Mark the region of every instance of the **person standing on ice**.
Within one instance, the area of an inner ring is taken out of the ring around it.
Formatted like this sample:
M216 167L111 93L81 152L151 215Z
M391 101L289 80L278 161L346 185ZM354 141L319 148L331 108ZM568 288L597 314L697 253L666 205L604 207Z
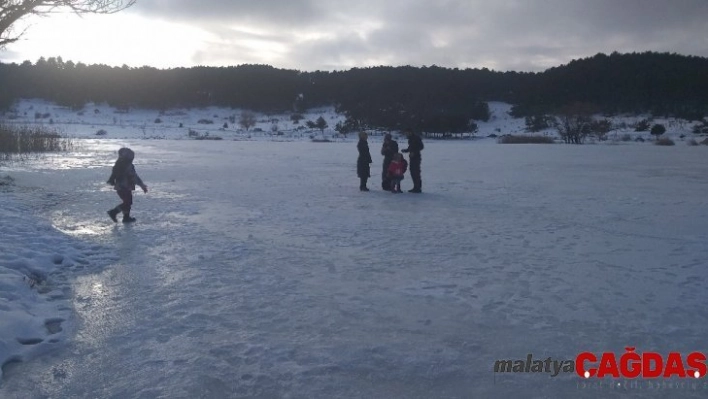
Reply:
M387 172L388 178L390 182L390 191L393 193L401 193L400 183L404 179L404 175L407 169L408 164L401 153L396 153L393 159L390 163Z
M370 191L367 187L367 182L370 175L370 164L372 163L372 159L367 141L368 135L363 131L359 133L359 141L357 147L359 155L357 161L357 174L360 180L360 191Z
M394 157L394 155L398 153L398 143L392 139L392 135L388 133L384 136L384 140L382 146L381 153L384 157L383 163L382 178L382 189L387 191L391 191L391 183L388 177L388 167Z
M421 152L424 148L424 145L420 136L414 134L411 129L407 129L405 133L408 139L408 148L402 150L403 153L409 153L410 163L410 172L414 187L407 192L416 193L422 193L421 168Z
M123 202L107 212L110 218L117 223L117 216L121 211L123 214L123 223L135 222L137 220L130 215L132 204L132 193L135 189L136 185L140 186L145 193L149 192L147 187L137 173L133 164L135 154L130 148L121 148L118 152L119 157L113 166L112 173L107 183L113 185L118 195Z

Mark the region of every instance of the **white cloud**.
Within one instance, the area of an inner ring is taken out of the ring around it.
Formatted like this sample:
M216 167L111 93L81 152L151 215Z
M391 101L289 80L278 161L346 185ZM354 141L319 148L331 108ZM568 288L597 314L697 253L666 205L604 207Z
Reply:
M70 14L30 20L30 28L20 41L7 47L11 51L6 54L0 53L4 62L21 62L25 60L35 61L42 56L46 58L60 56L66 61L83 62L89 64L126 65L138 67L146 65L158 67L180 66L186 63L211 35L198 27L159 21L152 21L140 16L126 14L120 15L95 15L80 17Z

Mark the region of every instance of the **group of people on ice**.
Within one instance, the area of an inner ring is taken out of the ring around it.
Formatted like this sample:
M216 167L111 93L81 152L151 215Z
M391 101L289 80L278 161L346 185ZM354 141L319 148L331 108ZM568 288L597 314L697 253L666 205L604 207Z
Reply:
M392 137L390 133L385 135L380 154L384 157L382 175L382 189L394 193L401 193L401 182L409 166L413 184L413 188L407 192L416 193L421 193L422 184L421 179L421 152L424 147L422 139L410 130L405 130L405 134L408 139L408 148L399 151L398 143ZM108 215L114 222L118 222L118 214L123 214L122 223L135 223L135 218L131 216L132 201L133 197L132 193L138 185L147 194L148 188L137 173L133 164L135 154L130 148L121 148L118 152L118 158L115 163L107 183L112 185L122 202L114 208L107 211ZM370 176L370 165L372 161L367 139L368 135L364 132L359 132L357 171L360 182L360 191L368 191L367 182ZM404 158L402 153L409 153L410 165Z
M382 179L382 189L394 193L402 193L400 185L409 166L413 184L413 188L407 192L414 193L422 193L421 168L421 151L425 148L421 138L409 129L404 132L408 140L408 148L399 151L398 143L392 137L390 133L385 134L381 150L381 154L384 158L383 162ZM360 132L357 147L359 155L357 162L357 174L360 180L360 191L369 191L367 184L368 180L371 175L370 170L370 166L372 159L367 141L368 137L367 133ZM408 153L410 160L410 166L403 156L402 153Z

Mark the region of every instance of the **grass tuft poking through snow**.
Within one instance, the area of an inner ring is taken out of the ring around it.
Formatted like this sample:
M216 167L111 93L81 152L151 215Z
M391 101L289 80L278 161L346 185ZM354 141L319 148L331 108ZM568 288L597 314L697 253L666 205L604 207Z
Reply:
M0 159L6 160L16 156L21 156L34 153L55 152L64 152L71 151L74 147L72 139L63 137L54 130L41 125L30 126L28 125L17 125L13 126L4 124L0 124Z

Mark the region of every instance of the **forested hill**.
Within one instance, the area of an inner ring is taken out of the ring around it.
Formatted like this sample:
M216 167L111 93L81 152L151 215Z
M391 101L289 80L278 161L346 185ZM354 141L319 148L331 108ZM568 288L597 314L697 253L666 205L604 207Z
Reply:
M517 99L517 103L533 106L539 104L552 109L575 103L593 104L605 113L631 112L651 112L657 115L673 115L690 119L700 119L708 114L708 58L661 53L622 54L614 53L610 55L598 54L593 57L580 60L574 60L568 64L550 69L532 79L532 86L526 88Z
M41 59L35 63L0 64L0 107L6 108L19 98L41 98L79 109L89 102L104 102L120 108L134 107L160 109L179 107L225 106L263 112L300 111L314 106L333 105L347 116L352 129L367 127L399 128L404 126L429 131L465 131L471 119L482 120L487 116L486 101L505 101L516 105L515 110L519 116L549 113L578 102L604 113L643 112L699 119L708 114L708 59L674 54L644 53L598 55L536 73L491 71L487 69L454 69L438 67L373 67L331 72L320 71L310 72L274 68L266 65L244 65L229 67L201 67L168 69L116 67L75 63L57 58Z

